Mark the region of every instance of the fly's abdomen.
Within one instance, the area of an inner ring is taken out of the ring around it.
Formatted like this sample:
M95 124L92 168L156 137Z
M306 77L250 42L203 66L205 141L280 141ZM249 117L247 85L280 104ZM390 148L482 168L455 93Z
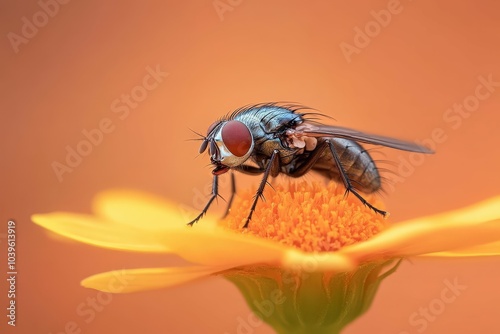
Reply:
M357 143L346 139L336 138L327 138L332 142L343 167L351 183L354 188L366 193L371 193L380 189L381 183L379 172L371 156ZM343 181L335 161L329 149L325 149L321 157L312 168L323 175L340 183L344 182Z
M357 143L349 140L336 138L332 140L337 153L344 169L353 186L358 189L366 193L370 193L379 190L381 185L379 172L373 160L367 151Z

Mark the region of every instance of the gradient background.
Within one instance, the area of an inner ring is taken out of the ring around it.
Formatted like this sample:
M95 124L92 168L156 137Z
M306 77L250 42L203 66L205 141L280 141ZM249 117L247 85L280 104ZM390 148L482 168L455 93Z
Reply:
M30 19L41 8L36 1L2 1L0 5L2 111L0 120L1 184L0 234L5 233L8 218L18 221L18 293L17 328L6 327L5 311L1 312L0 332L15 333L64 333L67 322L75 321L84 333L237 333L238 318L247 319L250 311L236 288L222 278L212 278L174 289L116 296L88 323L75 310L98 293L79 287L79 280L92 274L114 269L184 264L174 256L154 256L104 250L53 238L30 222L30 214L58 210L89 212L92 195L105 188L126 187L152 192L186 205L197 206L211 179L206 156L196 159L198 143L184 140L194 137L189 128L202 132L218 117L245 104L268 101L297 101L334 117L340 125L411 140L430 138L433 129L443 128L448 140L438 145L437 152L384 197L393 221L453 209L500 193L499 162L500 88L479 105L478 109L455 130L443 121L445 111L474 92L480 74L500 82L500 4L495 1L401 1L402 11L348 63L339 46L343 42L353 44L355 26L362 28L373 19L369 11L386 9L389 1L232 1L234 8L220 19L211 1L73 1L61 6L58 13L15 53L6 36L10 31L20 35L24 16ZM500 329L498 314L500 258L451 260L416 260L404 263L399 271L384 282L370 311L347 329L344 333L418 333L407 318L439 297L446 279L464 284L468 288L433 321L429 321L425 333L498 333ZM73 148L84 138L81 131L95 129L103 118L110 118L115 127L81 164L59 182L50 164L65 161L67 144ZM141 84L148 66L157 66L170 75L122 121L110 108L112 101ZM397 172L400 159L409 156L403 152L383 150ZM0 294L1 310L7 305L6 286L2 279ZM1 239L1 269L6 271L5 239ZM253 329L253 333L272 333L269 327L263 325ZM241 177L240 184L254 184L258 179Z

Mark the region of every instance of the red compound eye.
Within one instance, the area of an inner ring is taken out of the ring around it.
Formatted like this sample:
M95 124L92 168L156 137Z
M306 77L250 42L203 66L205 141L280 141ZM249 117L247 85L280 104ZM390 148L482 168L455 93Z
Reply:
M238 157L246 156L252 145L252 136L247 126L239 121L233 120L228 122L223 126L221 134L224 144L231 153Z

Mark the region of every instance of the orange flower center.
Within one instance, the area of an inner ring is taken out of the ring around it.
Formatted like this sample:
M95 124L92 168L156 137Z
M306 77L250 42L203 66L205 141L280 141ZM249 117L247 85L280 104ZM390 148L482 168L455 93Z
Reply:
M247 233L260 237L269 239L310 252L315 251L335 251L342 247L366 240L386 228L389 224L383 217L362 204L353 194L344 198L345 188L333 182L326 185L324 183L303 181L298 183L279 184L274 186L274 190L268 186L265 191L265 201L259 200L251 221L247 229L242 228L248 215L256 191L246 191L235 197L230 214L220 222L221 226L243 233ZM363 195L368 202L380 209L384 209L382 204L375 195Z

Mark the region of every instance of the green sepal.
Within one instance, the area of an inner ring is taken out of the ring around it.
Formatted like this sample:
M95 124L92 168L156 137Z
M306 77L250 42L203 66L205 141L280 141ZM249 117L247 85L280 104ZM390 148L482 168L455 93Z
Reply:
M340 333L343 328L368 310L372 303L379 286L383 279L395 272L401 261L393 260L379 262L371 262L360 265L355 271L338 273L326 272L291 271L281 268L267 265L238 268L225 273L224 276L236 285L242 293L252 311L261 319L275 329L277 333L297 334L302 333L320 334L325 333L331 334Z

